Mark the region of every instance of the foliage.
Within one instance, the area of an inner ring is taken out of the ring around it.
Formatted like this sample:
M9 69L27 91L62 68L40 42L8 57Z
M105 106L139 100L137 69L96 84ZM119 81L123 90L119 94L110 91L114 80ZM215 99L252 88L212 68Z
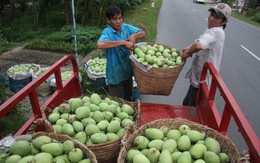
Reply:
M254 22L260 23L260 12L257 13L253 16L252 16L251 20L256 21Z
M248 16L251 20L255 22L260 23L260 9L253 9L255 10L250 10L248 14Z
M237 12L232 12L232 16L238 19L248 23L254 25L258 27L260 27L260 23L252 20L252 18L253 20L255 16L249 16L251 15L246 16L242 15Z
M37 39L26 46L26 48L31 49L49 50L70 53L75 53L74 40L74 36L73 27L68 25L63 27L62 27L60 31L53 32L42 39ZM76 30L77 42L77 51L80 52L84 52L88 51L88 52L96 48L96 42L99 36L101 31L99 28L92 26L78 26Z

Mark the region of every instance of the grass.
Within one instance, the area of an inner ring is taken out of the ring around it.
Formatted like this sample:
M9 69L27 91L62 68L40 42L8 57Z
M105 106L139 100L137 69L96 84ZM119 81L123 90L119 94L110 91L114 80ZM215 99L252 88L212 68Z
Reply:
M232 12L232 16L235 18L250 24L256 26L256 27L260 27L260 23L258 23L254 21L251 20L250 17L247 17L243 15L238 13L239 12L234 11L236 12Z
M151 8L151 1L145 1L142 5L135 7L131 10L124 14L124 22L129 24L138 25L144 25L147 32L147 35L145 39L146 42L155 42L156 37L157 33L157 21L159 13L162 3L163 0L157 0L155 6L155 8Z

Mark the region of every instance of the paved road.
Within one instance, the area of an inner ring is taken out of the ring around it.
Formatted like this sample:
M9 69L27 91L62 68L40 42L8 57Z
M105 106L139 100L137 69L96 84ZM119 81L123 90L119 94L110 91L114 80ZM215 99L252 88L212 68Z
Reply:
M220 72L221 75L226 84L242 109L247 118L259 137L260 137L260 121L259 117L260 113L260 86L259 88L260 74L260 29L242 22L234 18L231 18L225 30L226 34L226 40L224 50L224 55L222 61L222 66ZM192 42L201 34L202 34L207 27L208 7L203 5L192 3L192 0L164 0L159 14L157 42L169 45L180 50ZM189 84L187 79L184 79L186 73L191 63L191 59L189 59L181 72L173 90L170 96L164 96L142 95L142 102L164 103L167 104L181 105L183 99L186 93ZM233 120L228 132L230 137L238 147L242 150L247 148L235 126ZM219 97L217 97L216 101L217 106L223 106ZM219 110L221 114L223 110Z

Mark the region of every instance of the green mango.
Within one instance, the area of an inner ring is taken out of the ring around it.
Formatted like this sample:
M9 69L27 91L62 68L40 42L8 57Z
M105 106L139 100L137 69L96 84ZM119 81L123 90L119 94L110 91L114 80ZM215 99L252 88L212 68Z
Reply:
M53 156L57 156L63 154L63 145L60 143L47 143L49 144L45 144L41 146L41 151L44 152L51 154Z
M171 153L167 150L163 150L160 155L159 158L159 162L162 163L172 163L172 158Z
M98 128L102 131L106 130L109 123L109 121L105 120L101 120L97 125Z
M19 156L23 157L29 154L31 150L31 146L29 142L24 140L19 140L21 141L16 141L10 146L10 150L11 154L17 155L21 155Z
M229 163L230 161L229 156L225 153L221 152L220 154L219 152L220 162L223 163Z
M92 162L90 158L86 159L84 159L78 162L79 163L91 163Z
M136 112L135 111L132 106L131 106L128 104L123 104L121 107L121 111L127 113L128 115L132 115Z
M131 148L131 149L128 150L126 156L126 160L129 162L133 162L133 160L134 156L138 154L142 154L142 152L136 149Z
M214 152L210 151L206 151L204 154L204 159L206 163L220 163L220 159L218 155Z
M138 149L143 149L147 148L147 147L149 143L149 141L145 136L139 135L140 136L136 136L133 143L134 144L134 148L135 147Z
M54 158L54 162L56 163L57 162L62 162L63 161L65 163L69 162L69 159L67 154L64 154L57 156Z
M190 132L190 127L184 124L182 125L180 125L178 129L182 135L186 135L189 130Z
M148 148L148 151L145 156L148 158L151 163L157 163L159 161L160 151L158 149L154 148L150 148L149 150Z
M191 145L191 142L188 136L186 135L182 135L177 141L177 146L180 151L185 151L189 149Z
M67 123L68 123L68 120L64 119L59 119L56 121L56 125L58 125L62 126Z
M218 141L210 137L208 137L206 138L204 143L207 148L208 151L211 151L217 153L217 154L220 153L221 150L220 145Z
M66 154L70 153L68 152L75 148L75 146L73 142L74 141L68 140L67 140L63 142L63 149Z
M77 121L74 121L72 124L73 128L76 133L84 130L84 126L81 122Z
M80 148L76 148L72 150L71 150L68 155L69 159L69 161L74 162L72 163L77 163L83 159L84 155L83 156L83 152Z
M5 163L16 163L23 158L19 155L12 155L10 156L6 159Z
M92 112L96 111L100 111L100 107L98 105L91 103L90 102L89 107L91 111Z
M105 102L100 102L102 103L98 103L100 104L98 105L100 109L100 111L104 112L102 111L106 111L107 107L109 106L109 104Z
M59 112L62 113L70 113L71 111L70 104L66 103L62 103L58 108Z
M41 149L41 146L45 144L53 142L51 141L53 140L49 137L44 135L42 136L40 136L34 139L33 140L32 142L33 146L37 148L37 149Z
M75 112L77 119L83 119L89 117L90 113L90 108L86 106L80 106L82 107L78 107L75 111Z
M154 128L147 128L145 131L145 135L149 140L162 139L163 139L164 135L162 131L160 129Z
M93 134L101 132L99 128L97 128L99 127L94 124L90 124L86 126L85 129L86 134L89 136L93 135Z
M181 132L180 134L179 130L173 129L171 130L169 130L167 134L167 138L172 139L176 141L181 137Z
M73 126L69 123L67 123L63 125L62 129L62 133L70 136L73 136L75 133Z
M52 113L48 116L48 120L52 123L56 123L56 121L60 118L60 114L58 113Z
M104 116L104 114L100 111L94 111L93 115L92 116L92 117L97 123L100 122L100 121L105 119Z
M87 139L87 134L83 131L81 131L77 133L74 137L75 139L84 144L86 143Z
M200 132L195 130L191 130L187 132L187 135L190 139L192 143L194 143L200 140L203 140L204 138L203 134Z
M207 163L202 159L198 159L193 162L194 163Z
M69 99L68 103L70 104L70 108L72 113L75 113L76 109L83 105L83 102L82 102L81 98L73 98Z
M193 145L190 149L190 153L193 158L198 159L199 159L203 158L204 154L207 150L206 146L202 144L197 144Z
M90 96L90 100L93 104L100 105L98 104L102 101L99 95L95 93L94 93Z
M182 153L178 156L177 163L192 163L192 158L189 152L187 151L186 151Z
M113 133L107 133L106 136L107 136L107 140L110 141L114 141L119 139L120 138L117 134Z
M49 163L53 162L53 156L51 154L43 152L42 152L38 154L33 157L32 162L33 163Z
M121 127L120 122L116 120L112 120L108 125L107 128L107 132L110 132L115 133L119 131Z
M182 155L182 152L176 151L171 154L173 163L177 163L178 158L180 155L181 153Z
M107 142L107 136L103 133L96 133L92 135L91 136L90 138L91 140L94 144L98 144Z
M177 147L177 142L176 141L172 139L169 139L167 140L163 143L162 150L166 150L165 149L169 151L171 154Z
M133 159L133 163L150 163L150 162L147 157L142 154L138 154L134 156Z
M167 132L168 133L170 129L166 126L161 126L159 129L163 132L164 136L167 136Z
M157 139L150 141L148 145L149 148L155 148L159 150L160 152L162 149L162 147L164 143L164 141L160 139Z
M34 157L35 156L30 155L28 156L26 156L19 160L17 163L31 163Z
M127 118L128 119L123 119L121 122L122 127L124 128L132 124L134 124L134 120L133 122L132 120Z

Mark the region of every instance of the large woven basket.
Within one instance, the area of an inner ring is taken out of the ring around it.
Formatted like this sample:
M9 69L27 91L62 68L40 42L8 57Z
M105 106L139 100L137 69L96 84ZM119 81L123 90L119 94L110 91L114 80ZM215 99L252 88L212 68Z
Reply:
M95 155L99 163L112 163L116 162L120 149L121 139L117 139L117 140L109 142L99 144L89 145L88 147ZM55 133L55 131L52 126L50 122L45 119L47 118L40 118L33 122L29 129L28 128L28 133L33 133L36 131L42 131L46 130L46 131ZM134 118L136 122L136 125L139 126L140 122L140 102L141 101L137 100L133 103L117 97L113 97L104 95L100 95L101 98L104 99L108 97L113 100L118 102L120 105L124 103L126 103L130 105L135 109L135 113ZM47 117L51 112L52 111L50 108L46 108L43 117ZM130 132L127 129L126 132Z
M66 135L62 135L54 133L41 132L37 132L33 134L32 133L33 138L36 138L40 136L48 136L62 143L66 141L66 140L70 140L74 143L76 147L81 149L83 151L84 157L85 158L90 158L92 162L93 163L97 163L97 161L96 157L92 151L86 146L75 139L72 138Z
M117 161L117 157L118 157L121 145L121 139L117 139L117 140L109 142L98 144L94 144L87 147L92 151L93 151L97 158L98 162L103 163L114 163ZM140 102L138 99L134 104L134 105L127 101L123 99L116 97L109 97L112 99L120 103L120 104L125 103L127 103L133 106L135 110L135 117L136 125L139 126L140 122L140 116L139 118L140 112ZM102 100L103 99L108 96L101 96ZM126 132L128 132L127 130Z
M126 156L127 152L133 145L133 141L136 136L145 134L144 133L145 129L153 127L154 128L159 128L162 126L166 126L169 128L174 129L178 129L180 125L185 124L189 126L192 130L197 130L197 131L205 133L206 138L207 137L211 137L215 139L220 143L221 147L221 151L226 153L229 157L230 159L230 163L235 163L240 162L240 155L238 150L231 140L217 131L213 129L191 121L181 118L176 118L174 119L161 119L153 121L142 126L133 133L127 139L121 146L121 147L117 162L120 163L125 163L126 161Z
M171 92L178 77L182 69L186 62L186 60L183 60L182 64L179 65L172 68L159 68L153 67L147 71L147 72L143 70L133 62L132 63L135 79L137 83L137 85L141 94L163 95L164 95L168 96ZM169 46L165 45L164 44L165 47L170 48ZM146 43L151 45L155 43L153 43ZM181 52L177 51L178 55Z

